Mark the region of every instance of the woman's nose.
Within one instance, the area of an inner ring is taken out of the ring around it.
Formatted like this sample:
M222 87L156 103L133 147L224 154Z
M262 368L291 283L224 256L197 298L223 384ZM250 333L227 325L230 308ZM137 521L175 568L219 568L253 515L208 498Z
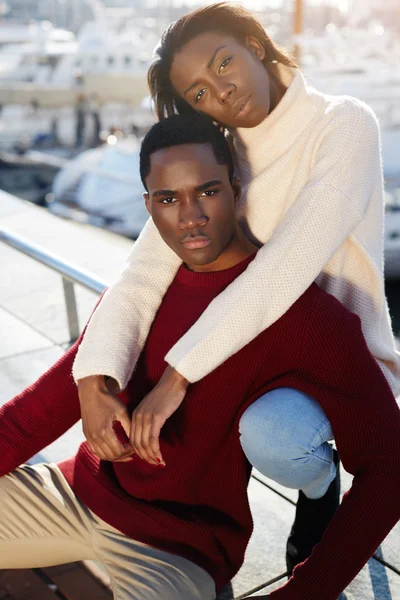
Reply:
M218 91L219 99L221 104L224 104L229 103L232 99L232 95L236 88L235 84L231 83L232 84L227 84L221 85L220 89Z

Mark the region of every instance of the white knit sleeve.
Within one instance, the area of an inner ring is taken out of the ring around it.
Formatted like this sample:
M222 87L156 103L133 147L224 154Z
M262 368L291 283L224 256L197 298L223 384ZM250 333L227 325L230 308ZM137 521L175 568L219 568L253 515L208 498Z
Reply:
M337 117L332 117L319 145L309 180L270 238L244 272L213 301L199 319L166 355L166 361L191 382L203 378L281 317L312 283L332 256L361 220L372 197L383 197L379 131L375 115L364 105L356 101L348 101ZM253 217L260 220L268 218L268 210Z
M117 381L121 390L126 387L148 334L150 328L165 293L175 276L181 262L175 253L164 243L151 218L149 219L134 245L127 262L117 281L109 288L92 316L78 351L73 367L73 374L75 381L84 377L98 374L111 376Z

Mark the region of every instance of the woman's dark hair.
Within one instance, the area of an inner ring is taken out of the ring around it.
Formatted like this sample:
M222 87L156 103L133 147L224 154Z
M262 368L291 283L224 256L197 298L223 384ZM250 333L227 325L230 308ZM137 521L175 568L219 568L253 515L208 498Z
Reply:
M148 74L148 83L152 98L155 104L157 115L160 120L175 113L182 114L197 114L194 109L177 95L170 81L170 71L174 57L186 44L198 35L207 32L217 32L232 36L240 43L245 45L247 35L256 38L265 50L264 64L273 82L279 91L285 91L277 70L277 63L292 67L297 67L295 60L283 49L270 39L262 26L249 11L240 6L231 5L226 2L220 2L196 10L182 17L170 25L164 33L156 50L156 59L150 67Z
M165 148L187 144L211 144L217 163L222 165L226 165L228 169L229 179L232 183L234 168L232 155L227 141L224 135L217 126L203 116L196 114L194 115L173 115L160 121L154 125L152 127L143 139L140 152L140 174L142 182L147 191L147 187L145 181L150 172L150 158L152 153Z

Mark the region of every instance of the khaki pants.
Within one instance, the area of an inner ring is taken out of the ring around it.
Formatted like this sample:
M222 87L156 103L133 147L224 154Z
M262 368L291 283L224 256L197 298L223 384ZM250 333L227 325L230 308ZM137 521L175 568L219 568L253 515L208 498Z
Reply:
M74 494L57 466L53 464L40 464L34 466L24 465L0 480L0 569L43 567L89 559L103 562L111 578L114 596L118 600L215 600L215 585L211 577L201 568L185 558L162 551L133 540L107 524L90 511Z

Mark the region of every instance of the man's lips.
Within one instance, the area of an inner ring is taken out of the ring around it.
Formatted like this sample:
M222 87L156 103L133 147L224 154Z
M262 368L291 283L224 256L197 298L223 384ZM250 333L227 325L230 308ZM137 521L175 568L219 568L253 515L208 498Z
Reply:
M235 103L232 107L232 113L234 118L236 118L240 113L245 108L249 101L252 95L252 94L247 95L249 96L245 96L241 98L237 101Z
M184 246L185 248L190 249L194 249L201 248L205 247L210 244L211 241L209 237L203 236L188 236L181 242Z

